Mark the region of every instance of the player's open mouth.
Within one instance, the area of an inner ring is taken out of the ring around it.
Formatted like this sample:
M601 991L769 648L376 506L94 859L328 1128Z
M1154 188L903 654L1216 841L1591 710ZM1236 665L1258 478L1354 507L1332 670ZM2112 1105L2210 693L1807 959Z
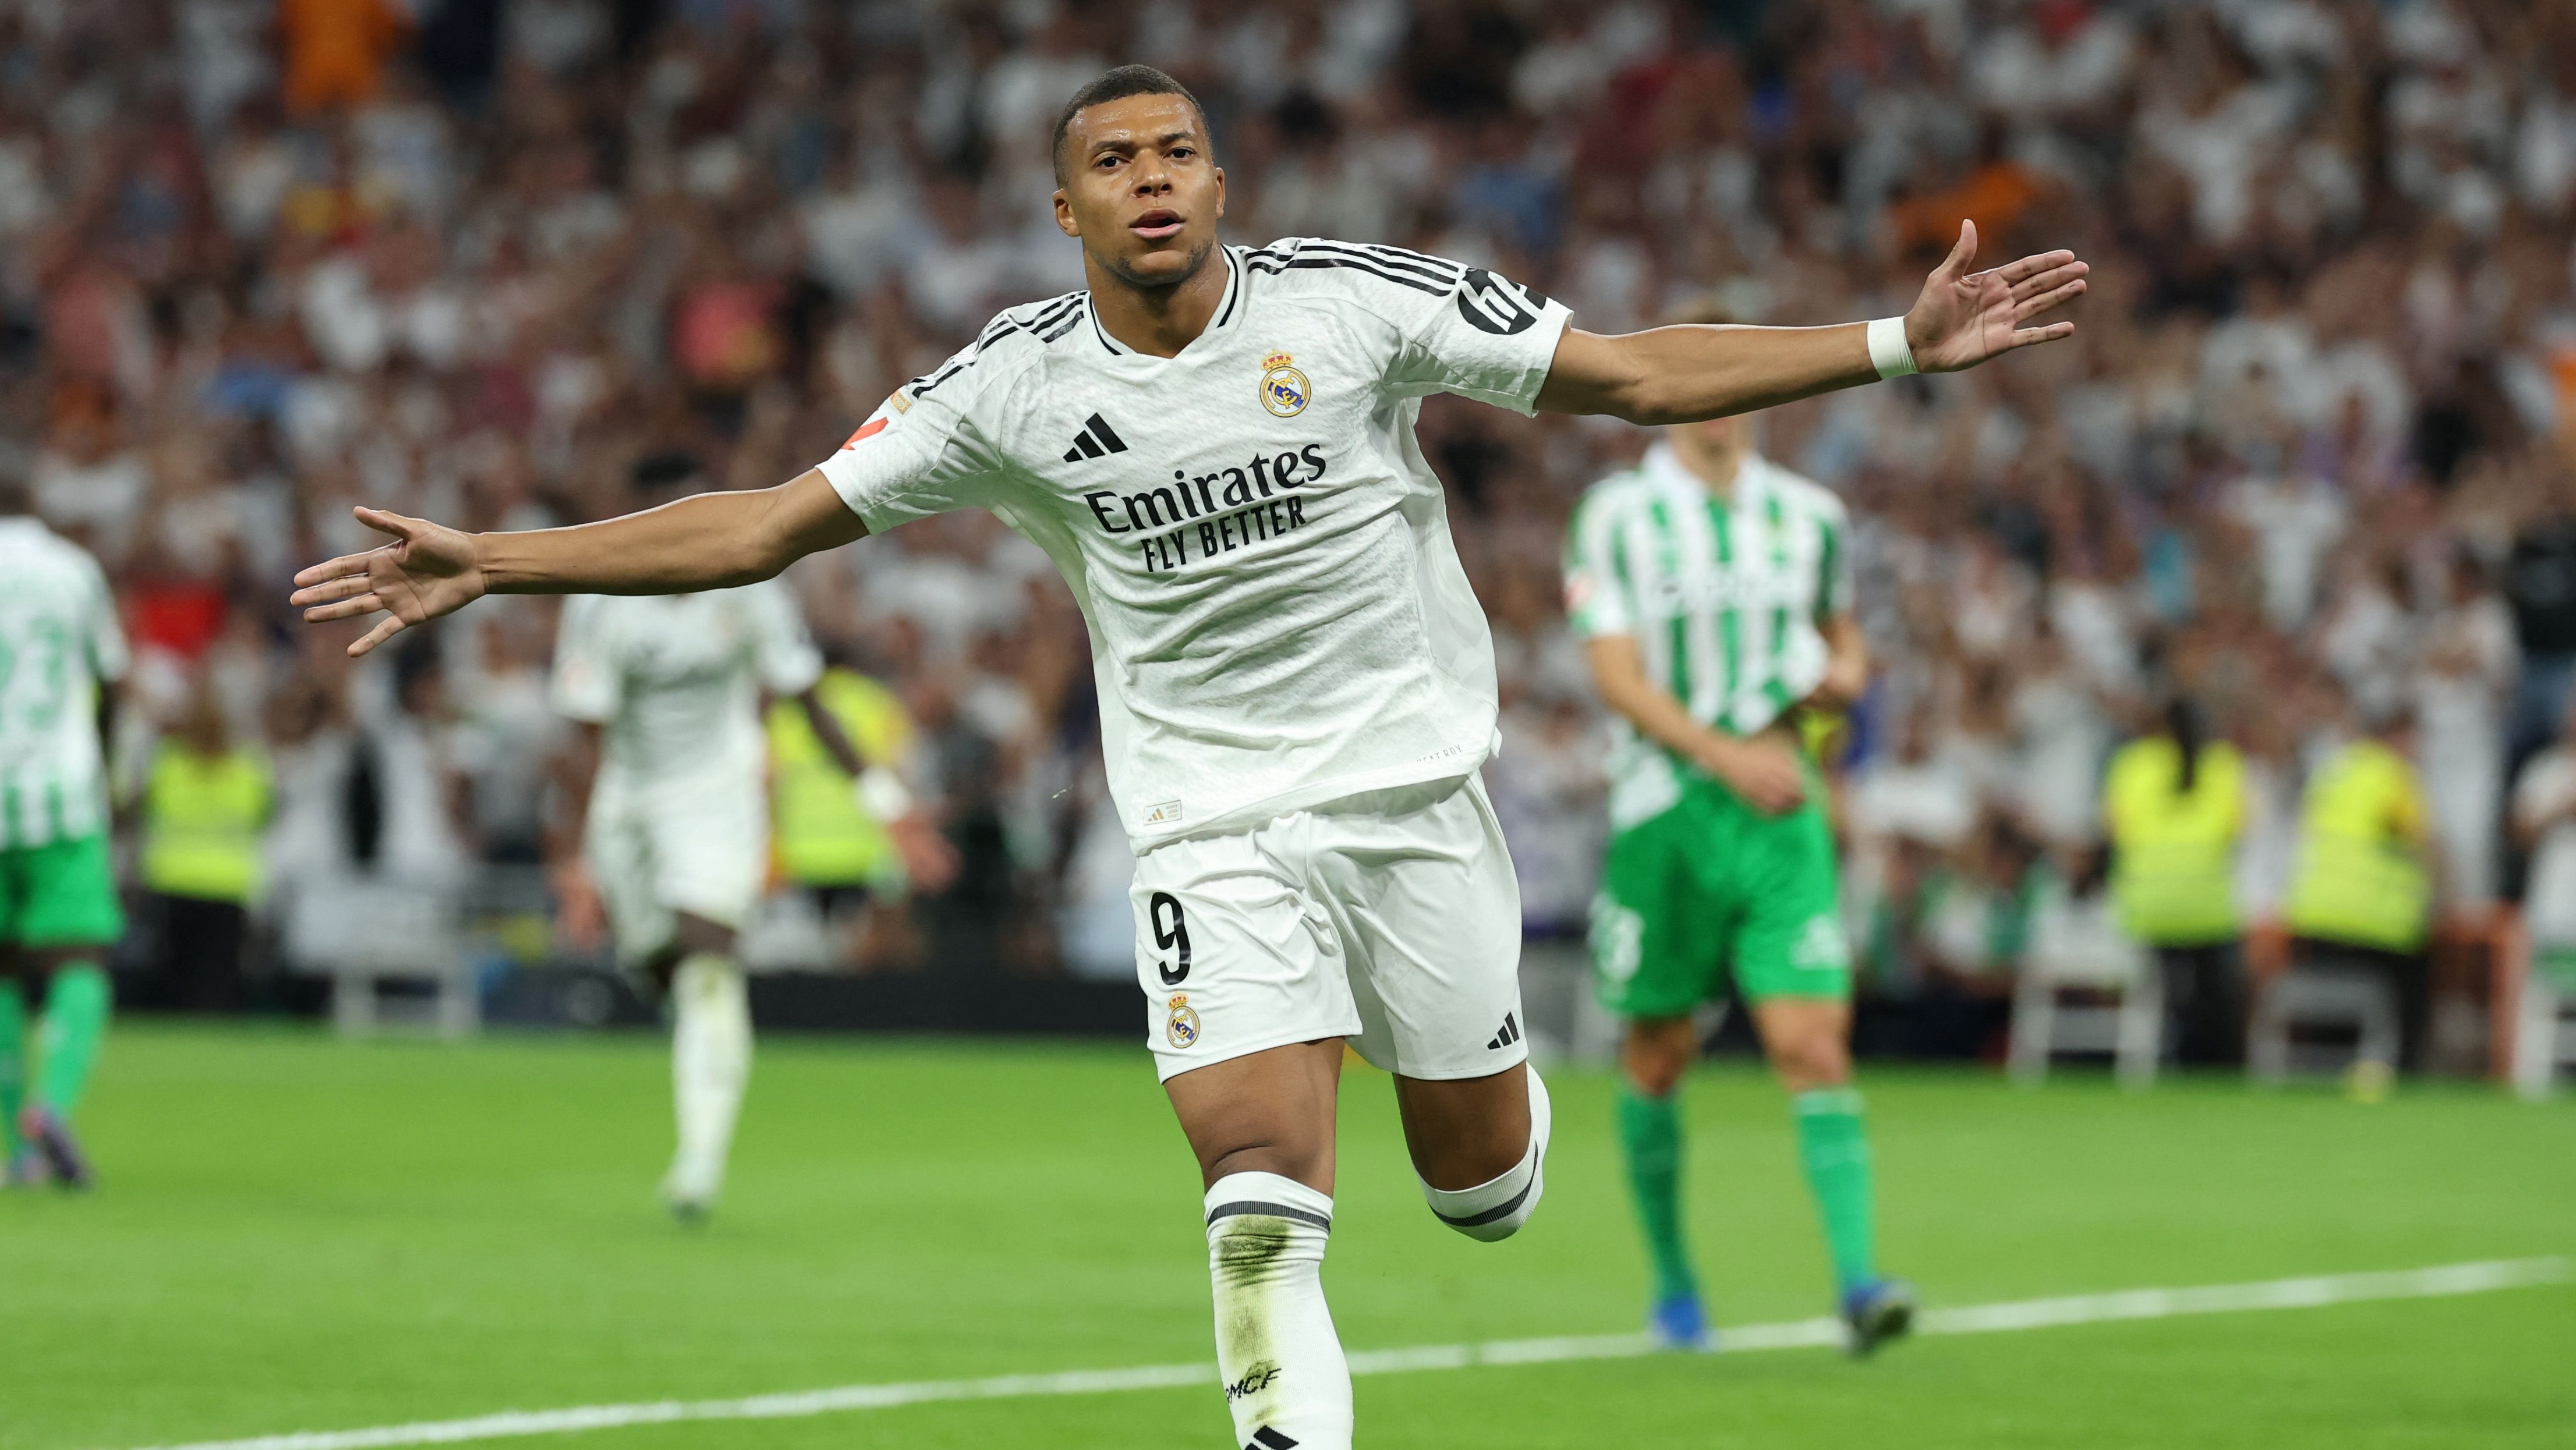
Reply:
M1173 210L1158 208L1145 212L1130 223L1131 230L1141 237L1154 240L1164 239L1177 235L1183 225L1181 217Z

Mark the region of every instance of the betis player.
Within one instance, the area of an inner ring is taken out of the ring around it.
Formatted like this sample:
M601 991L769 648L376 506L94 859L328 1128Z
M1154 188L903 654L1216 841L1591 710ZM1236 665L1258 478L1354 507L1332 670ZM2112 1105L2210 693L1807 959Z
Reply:
M87 1188L91 1171L70 1126L107 1027L112 996L103 958L124 929L110 858L104 755L108 698L101 688L123 676L128 658L112 595L95 560L33 518L23 484L0 478L0 1142L6 1142L8 1182ZM34 1099L28 1101L28 987L45 982Z
M1198 103L1160 71L1122 66L1072 96L1053 134L1056 222L1082 249L1085 289L1006 311L942 367L903 386L818 467L768 492L714 493L578 529L479 535L369 509L358 516L394 541L304 570L295 599L315 621L381 615L353 652L491 592L681 593L768 577L798 558L944 511L981 506L1044 549L1067 580L1088 624L1111 797L1134 847L1140 1022L1200 1173L1220 1372L1234 1446L1350 1450L1351 1381L1320 1281L1334 1210L1336 1098L1345 1042L1390 1073L1412 1164L1436 1221L1480 1242L1510 1238L1539 1205L1550 1112L1518 1023L1518 892L1479 769L1493 748L1497 711L1491 638L1447 530L1444 493L1413 435L1421 398L1446 391L1500 406L1669 424L1712 418L1917 369L1951 370L2072 333L2072 322L2023 325L2083 291L2084 264L2057 252L1972 274L1969 231L1904 319L1810 329L1677 327L1611 337L1571 329L1564 305L1479 268L1383 246L1294 237L1251 248L1220 244L1227 186ZM1025 1213L1054 1211L1042 1184L1018 1183L1008 1201Z
M1853 1350L1863 1354L1910 1326L1912 1291L1876 1270L1871 1159L1848 1054L1851 976L1822 780L1799 734L1804 711L1847 707L1864 689L1869 665L1852 606L1846 511L1833 493L1756 453L1752 416L1672 424L1635 467L1594 484L1574 513L1564 568L1569 611L1599 692L1616 716L1609 803L1613 832L1592 917L1592 953L1603 1004L1626 1021L1617 1104L1618 1130L1655 1277L1649 1332L1671 1348L1705 1348L1710 1342L1682 1222L1680 1085L1699 1048L1692 1012L1722 994L1729 973L1795 1111L1800 1151L1824 1227ZM1685 321L1723 322L1705 310Z

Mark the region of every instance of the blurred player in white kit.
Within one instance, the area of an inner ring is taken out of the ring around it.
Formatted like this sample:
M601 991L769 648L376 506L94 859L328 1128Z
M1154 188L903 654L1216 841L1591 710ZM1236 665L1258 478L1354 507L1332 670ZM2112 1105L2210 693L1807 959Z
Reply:
M661 1195L673 1214L690 1221L709 1213L721 1189L752 1056L752 1025L735 936L764 889L769 859L763 696L797 699L828 752L857 781L863 807L889 825L915 879L936 890L954 863L890 767L865 765L835 717L812 694L824 667L789 588L772 579L744 587L673 596L575 596L566 602L559 633L551 693L558 711L581 724L581 745L567 771L574 825L556 851L553 876L573 935L594 935L603 911L621 963L666 993L671 1007L677 1146ZM683 454L657 454L636 466L637 505L648 508L703 488L697 464Z

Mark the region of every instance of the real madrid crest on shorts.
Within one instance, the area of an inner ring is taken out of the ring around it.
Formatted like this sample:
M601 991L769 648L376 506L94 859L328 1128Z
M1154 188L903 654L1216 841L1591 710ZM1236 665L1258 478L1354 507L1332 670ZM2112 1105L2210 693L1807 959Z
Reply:
M1264 370L1260 382L1260 395L1263 406L1274 415L1285 418L1301 413L1310 399L1310 386L1306 375L1292 365L1292 355L1283 351L1270 353L1264 360Z
M1167 1038L1173 1047L1183 1049L1193 1046L1200 1036L1201 1028L1199 1016L1189 1007L1186 993L1169 998L1169 1016L1166 1029Z

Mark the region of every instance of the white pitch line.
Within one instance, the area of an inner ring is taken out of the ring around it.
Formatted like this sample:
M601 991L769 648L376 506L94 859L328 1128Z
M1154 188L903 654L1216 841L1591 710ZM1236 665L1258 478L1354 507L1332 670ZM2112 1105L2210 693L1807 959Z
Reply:
M1196 1363L982 1378L857 1385L720 1400L643 1402L536 1411L508 1411L470 1418L333 1431L306 1431L159 1447L152 1450L360 1450L469 1442L675 1422L791 1418L937 1402L1067 1396L1216 1384L1213 1365ZM1917 1332L1934 1335L2002 1332L2075 1325L2481 1293L2568 1280L2569 1260L2555 1256L2423 1268L2021 1300L1926 1311ZM1348 1358L1354 1375L1627 1358L1656 1352L1643 1334L1487 1341L1354 1352ZM1839 1320L1820 1318L1722 1329L1721 1346L1730 1353L1839 1345L1843 1336Z

